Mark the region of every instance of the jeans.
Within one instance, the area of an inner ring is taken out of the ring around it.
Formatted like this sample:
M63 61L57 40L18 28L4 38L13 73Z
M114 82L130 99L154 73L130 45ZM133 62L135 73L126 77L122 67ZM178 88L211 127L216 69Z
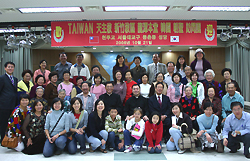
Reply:
M162 152L162 148L160 149L157 147L156 146L154 150L153 146L150 151L147 152L151 154L156 153L161 153ZM148 149L149 144L150 143L146 142L147 148ZM155 145L155 141L153 141L154 147ZM161 143L160 144L161 146Z
M178 149L176 150L180 150L179 146L178 145L178 141L182 136L182 135L181 131L175 128L171 127L169 130L169 132L174 141L175 142L171 142L170 139L168 141L166 145L167 149L167 150L172 151Z
M237 137L233 137L231 134L231 132L229 132L228 137L228 143L227 147L233 152L237 152L238 144L241 142L245 143L244 144L244 154L246 157L249 153L250 141L250 134L248 133L242 136L240 135L235 136Z
M124 143L126 146L131 145L132 145L131 140L135 143L133 145L139 146L142 147L143 141L144 141L142 136L139 140L138 140L131 136L131 133L127 130L125 130L124 133Z
M108 135L108 141L107 141L110 147L111 147L120 152L123 152L124 150L124 146L120 149L118 148L118 144L121 143L121 139L120 141L119 136L115 136L115 132L109 132Z
M88 142L91 143L92 149L95 150L96 150L100 145L101 149L105 149L105 145L106 144L102 145L101 140L100 140L92 135L89 137L86 135L85 135ZM107 141L108 137L108 132L106 130L102 130L99 132L99 136L100 134L104 140Z
M71 154L75 154L77 150L77 141L79 142L80 146L80 151L82 151L86 150L85 141L85 134L81 134L75 133L74 135L73 133L72 140L69 140L68 138L68 146L67 144L68 148L68 152Z
M43 151L43 155L46 157L48 157L52 156L55 150L55 147L58 151L62 151L66 145L67 139L66 135L62 135L56 139L53 143L50 143L48 139L46 140Z

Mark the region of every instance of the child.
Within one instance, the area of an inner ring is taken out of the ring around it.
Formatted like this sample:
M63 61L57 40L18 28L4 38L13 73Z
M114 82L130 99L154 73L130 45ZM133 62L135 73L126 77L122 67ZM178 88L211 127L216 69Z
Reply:
M108 133L108 137L109 149L111 151L113 151L113 149L118 150L116 151L123 152L124 150L124 140L123 129L121 121L121 117L118 114L118 112L116 108L111 106L108 113L110 114L106 117L105 122L105 129Z
M145 124L145 132L147 141L147 145L148 153L161 153L162 151L162 147L160 141L161 143L163 132L163 125L161 120L160 120L161 118L159 113L155 111L156 112L153 112L151 116L147 122Z
M142 109L138 108L135 108L134 111L134 118L131 119L127 121L126 128L126 129L124 132L124 138L126 149L124 152L127 153L132 151L132 149L135 151L140 151L141 148L143 143L143 139L142 136L144 132L145 127L145 123L142 118L141 120L142 113ZM133 148L131 141L134 141Z

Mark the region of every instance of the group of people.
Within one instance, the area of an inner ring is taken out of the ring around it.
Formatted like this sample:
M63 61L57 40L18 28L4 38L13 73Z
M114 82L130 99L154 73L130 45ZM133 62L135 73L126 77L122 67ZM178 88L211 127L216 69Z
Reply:
M86 154L86 141L90 144L89 151L93 152L99 150L104 153L115 150L122 152L140 151L145 142L148 153L162 153L162 143L165 142L167 150L177 150L178 154L186 152L178 146L178 140L185 134L195 133L201 144L201 149L216 148L220 141L231 150L232 154L240 148L240 142L244 142L244 155L249 159L250 129L249 114L243 111L244 107L244 100L237 82L231 79L232 70L228 68L223 69L221 73L225 80L220 83L214 80L215 74L210 64L205 58L205 54L202 49L196 49L195 59L190 66L186 65L185 56L179 56L176 63L172 62L165 64L161 63L158 54L152 56L153 63L148 65L147 70L139 64L143 61L138 55L133 61L137 65L131 70L125 64L125 59L124 55L118 55L113 70L114 81L107 81L100 73L100 67L95 65L91 68L92 76L87 65L82 63L84 58L82 54L76 54L77 63L73 65L67 61L67 53L59 53L60 62L56 64L53 71L46 70L47 60L42 60L38 69L33 73L29 69L22 72L23 80L19 81L13 75L15 64L11 62L5 62L5 68L6 74L0 76L0 124L1 140L6 135L10 137L18 137L18 150L26 154L33 154L42 153L46 158L55 154L59 155L66 148L70 154L75 154L77 150L77 141L80 146L80 154ZM220 140L219 133L224 137ZM30 81L33 77L34 83Z

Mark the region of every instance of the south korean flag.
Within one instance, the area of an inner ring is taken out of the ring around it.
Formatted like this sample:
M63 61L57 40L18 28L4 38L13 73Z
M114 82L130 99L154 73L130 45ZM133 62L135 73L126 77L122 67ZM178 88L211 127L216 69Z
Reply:
M179 42L179 36L170 36L170 42Z

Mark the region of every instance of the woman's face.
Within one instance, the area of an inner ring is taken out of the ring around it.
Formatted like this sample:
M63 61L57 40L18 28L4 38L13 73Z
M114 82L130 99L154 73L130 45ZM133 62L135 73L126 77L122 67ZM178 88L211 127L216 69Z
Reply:
M54 109L55 110L57 111L61 109L62 105L60 101L59 101L57 103L56 101L53 105Z
M44 60L40 65L41 69L45 69L46 67L46 62Z
M99 77L95 78L95 84L99 85L101 82L101 78L98 76Z
M215 92L213 88L209 88L208 91L208 95L211 99L212 98L215 96Z
M75 111L79 111L80 109L80 103L77 99L72 106L74 110Z
M64 100L64 99L66 95L64 91L60 91L62 92L58 93L58 97L63 100Z
M77 86L81 86L81 84L83 81L83 79L79 79L77 82Z
M141 117L141 113L139 111L135 111L137 112L134 112L134 115L135 119L140 119Z
M180 77L177 75L176 75L173 77L174 83L178 84L180 81Z
M207 72L209 73L206 73L206 77L205 77L208 82L211 82L213 80L213 76L211 72Z
M122 58L121 56L118 60L119 65L120 64L123 64L124 60L123 56Z
M105 102L101 101L97 104L97 110L98 112L102 112L105 108L104 103Z
M70 74L69 73L65 73L63 76L64 81L69 81L70 77Z
M120 81L122 77L122 74L119 72L117 72L115 76L116 76L116 79Z
M180 108L176 105L172 108L172 112L175 116L179 116L180 114Z
M193 74L191 78L193 82L196 82L198 79L197 75L195 74Z
M186 96L190 98L192 94L192 90L189 86L188 88L186 88L185 92Z
M35 111L37 112L41 112L43 109L43 104L40 102L38 102L35 107Z
M25 98L22 98L20 101L20 105L24 107L28 106L29 102L29 99Z
M145 84L148 82L148 78L147 75L144 75L142 78L142 83Z
M196 56L198 60L202 60L203 56L203 53L199 52L196 54Z
M46 82L44 82L44 78L42 77L41 77L39 78L38 78L37 83L40 87L41 86Z
M28 73L26 73L23 78L23 79L25 82L29 82L31 79L31 75Z
M157 124L159 120L160 119L158 115L153 115L152 119L152 123L155 124Z
M125 75L125 77L127 81L131 81L132 80L132 76L130 72L127 72Z
M208 117L209 117L213 114L213 110L212 107L207 107L204 111L205 115Z
M185 59L181 57L179 60L179 62L182 66L184 64L185 60Z
M57 75L55 75L51 77L51 82L56 83L58 78Z
M229 80L231 76L231 75L229 71L225 71L224 74L224 78L227 80Z
M163 74L158 74L157 79L156 77L157 81L158 82L163 82Z

